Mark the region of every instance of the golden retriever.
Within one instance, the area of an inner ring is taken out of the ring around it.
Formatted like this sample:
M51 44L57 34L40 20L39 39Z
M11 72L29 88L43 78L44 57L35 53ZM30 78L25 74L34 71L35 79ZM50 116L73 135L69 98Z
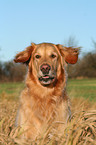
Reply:
M22 63L26 63L28 66L28 71L26 79L26 87L22 92L20 98L20 105L19 112L17 116L17 126L21 126L24 130L24 132L23 137L27 139L32 138L30 139L35 139L40 133L44 127L46 123L56 121L63 121L65 124L70 116L70 110L69 99L66 93L66 80L67 82L66 65L67 63L74 64L77 62L78 58L78 48L65 47L59 44L56 45L51 43L46 43L36 44L32 43L31 46L28 47L23 51L16 55L15 59L14 60L17 64L18 62Z

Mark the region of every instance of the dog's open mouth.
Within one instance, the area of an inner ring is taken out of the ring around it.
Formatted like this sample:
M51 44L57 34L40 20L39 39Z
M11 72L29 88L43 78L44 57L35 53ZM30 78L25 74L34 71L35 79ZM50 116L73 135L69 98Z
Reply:
M40 80L41 84L48 85L52 83L53 81L54 83L55 77L47 75L46 75L44 76L39 77L39 82Z

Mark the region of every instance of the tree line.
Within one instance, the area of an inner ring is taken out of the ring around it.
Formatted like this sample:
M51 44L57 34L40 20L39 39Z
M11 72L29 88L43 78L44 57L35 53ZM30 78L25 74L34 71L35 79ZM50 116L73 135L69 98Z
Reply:
M95 78L96 76L96 53L90 53L92 52L88 53L85 55L80 59L78 61L75 65L70 65L68 66L68 70L69 78Z
M96 41L92 40L92 44L94 49L92 52L87 53L80 58L79 58L78 62L74 65L69 65L69 63L67 67L68 77L71 78L96 78ZM27 69L26 65L22 64L17 64L12 61L6 62L1 62L0 60L0 82L4 82L11 81L17 82L17 81L19 82L23 80L24 80L26 73ZM65 46L70 47L78 47L78 46L77 42L78 43L75 38L76 37L70 36L68 40L66 41L65 42ZM81 50L82 52L82 49Z
M0 62L0 82L19 82L25 79L24 78L24 77L26 73L26 66L22 64L15 64L14 62L10 61L8 62Z
M70 78L95 78L96 76L96 52L92 53L92 52L85 54L82 58L81 57L75 65L68 65L67 70L69 79ZM18 80L18 82L23 81L26 74L27 69L26 65L22 64L15 64L14 62L10 61L8 62L0 62L0 82L4 82L11 81L17 82Z

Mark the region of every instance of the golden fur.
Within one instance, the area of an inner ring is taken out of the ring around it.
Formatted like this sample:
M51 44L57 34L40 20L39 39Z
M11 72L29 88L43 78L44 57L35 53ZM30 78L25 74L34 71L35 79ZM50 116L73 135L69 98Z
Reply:
M27 47L24 51L17 54L14 60L16 63L19 62L26 63L28 66L28 71L26 79L26 87L22 92L20 96L20 106L19 111L17 117L17 125L23 127L24 131L23 137L29 139L27 138L35 139L40 133L44 127L44 126L50 122L57 121L63 121L65 124L70 116L70 110L69 99L66 93L66 83L67 79L66 68L66 63L74 64L77 62L78 56L78 49L76 48L71 48L63 47L63 46L59 44L57 45L49 43L45 43L37 44L32 43L31 46ZM49 69L50 66L50 70L47 71L46 69ZM43 74L46 73L50 73L46 75ZM42 71L44 70L45 72Z

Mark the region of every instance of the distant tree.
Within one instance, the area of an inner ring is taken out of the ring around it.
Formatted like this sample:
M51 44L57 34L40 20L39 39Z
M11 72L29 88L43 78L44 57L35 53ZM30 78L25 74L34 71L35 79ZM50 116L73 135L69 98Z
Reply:
M95 78L96 76L96 53L90 53L92 52L88 53L84 56L83 57L83 58L78 61L76 65L73 66L71 65L68 70L69 77L71 78L74 77L72 78L81 77Z
M67 70L68 72L68 76L69 78L76 77L78 73L77 70L79 69L77 69L80 59L77 64L73 65L68 64ZM77 48L78 47L79 49L78 42L74 36L70 36L67 41L66 39L65 42L65 46L70 47Z
M93 48L95 51L96 54L96 42L93 38L92 40L92 44Z
M3 62L1 63L0 61L0 81L20 81L24 80L24 77L26 73L26 69L25 65L20 64L16 64L11 61L9 62Z
M93 42L93 46L94 50L91 52L87 53L81 58L79 58L78 62L74 65L69 65L68 68L68 74L70 78L83 77L93 78L96 77L96 43L94 40Z
M63 44L67 47L78 47L78 42L74 36L70 36L67 40L64 41L65 44Z
M2 75L3 73L2 68L2 64L0 60L0 81L2 79ZM1 47L0 50L1 52Z
M24 78L24 74L25 76L26 70L25 65L20 64L16 64L12 62L6 62L4 65L4 69L3 70L5 75L9 80L10 81L22 81Z
M0 79L1 81L3 75L2 64L0 60L0 62Z

